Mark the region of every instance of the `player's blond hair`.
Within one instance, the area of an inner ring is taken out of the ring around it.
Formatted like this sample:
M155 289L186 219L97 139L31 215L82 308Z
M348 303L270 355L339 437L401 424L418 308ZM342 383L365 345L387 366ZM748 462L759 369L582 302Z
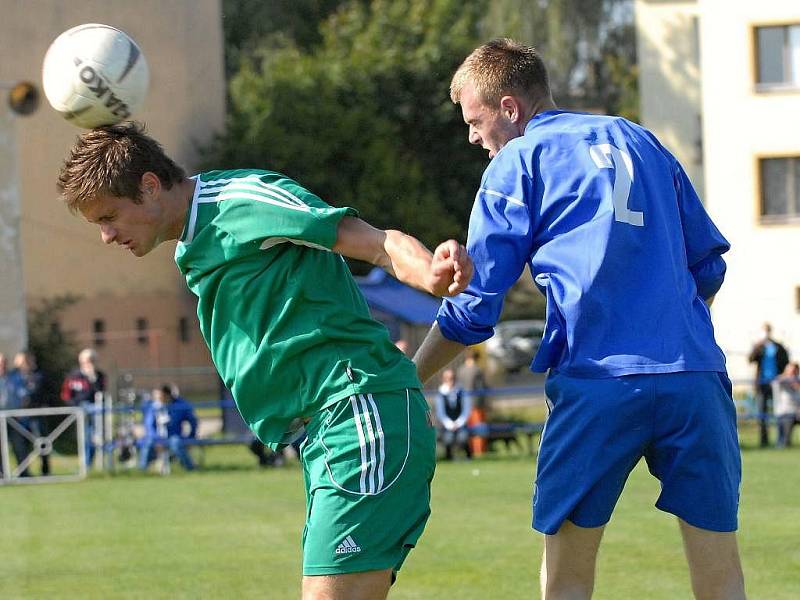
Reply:
M477 48L467 57L454 74L450 87L450 95L453 102L459 104L463 87L469 83L474 85L479 101L489 107L496 107L504 95L513 94L532 101L550 97L549 78L545 65L537 51L532 47L521 44L507 38L497 38Z
M133 122L125 122L120 124L91 130L79 136L64 162L59 174L57 186L66 205L73 213L100 195L109 195L129 198L137 203L141 202L141 177L147 171L157 175L165 188L169 189L185 177L184 170L167 156L158 142L146 134L143 125Z

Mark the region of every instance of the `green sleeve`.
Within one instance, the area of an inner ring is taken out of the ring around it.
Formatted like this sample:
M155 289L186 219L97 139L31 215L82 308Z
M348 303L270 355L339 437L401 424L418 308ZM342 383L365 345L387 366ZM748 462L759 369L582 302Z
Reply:
M292 180L276 173L266 173L258 182L250 182L226 190L225 199L219 205L219 213L215 221L217 227L226 231L242 244L257 242L263 244L271 239L282 241L287 240L306 245L319 246L330 249L336 241L338 224L344 216L358 216L357 210L348 207L334 208Z

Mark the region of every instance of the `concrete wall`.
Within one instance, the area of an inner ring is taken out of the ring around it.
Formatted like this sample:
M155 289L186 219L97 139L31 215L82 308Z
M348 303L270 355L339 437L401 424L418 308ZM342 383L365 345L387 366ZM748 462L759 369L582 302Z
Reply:
M12 355L27 344L27 338L19 227L21 202L19 180L20 176L17 157L17 125L15 117L6 103L0 103L0 258L0 328L0 353L5 354L11 364ZM0 94L8 91L0 85Z
M29 80L41 87L41 64L48 45L63 31L80 23L97 22L119 27L136 39L148 61L151 79L149 93L140 112L132 117L147 124L149 132L164 145L166 151L190 172L197 168L198 145L206 143L224 126L225 102L221 0L137 0L84 0L75 3L58 0L2 0L0 30L0 80ZM193 302L173 262L174 243L166 244L141 260L120 249L103 246L98 229L71 215L58 200L55 184L62 159L80 131L62 119L44 100L35 115L16 119L21 199L21 241L24 284L28 306L40 299L68 293L82 295L82 302L68 311L64 323L83 339L88 339L93 318L107 319L107 329L132 330L136 318L143 317L156 324L167 314L194 317ZM139 354L109 345L100 349L100 360L123 367L141 367ZM208 364L208 356L197 334L178 362ZM163 325L176 335L177 323ZM154 359L150 354L144 363L150 365ZM159 360L166 360L170 353L164 352ZM155 305L147 299L157 297Z

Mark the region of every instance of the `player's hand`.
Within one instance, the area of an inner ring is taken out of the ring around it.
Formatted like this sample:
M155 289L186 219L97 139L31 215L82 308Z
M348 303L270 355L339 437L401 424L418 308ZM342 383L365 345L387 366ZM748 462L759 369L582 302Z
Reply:
M455 296L464 290L470 282L473 275L473 263L464 246L452 239L439 244L433 254L431 265L430 281L429 288L432 293L438 296Z

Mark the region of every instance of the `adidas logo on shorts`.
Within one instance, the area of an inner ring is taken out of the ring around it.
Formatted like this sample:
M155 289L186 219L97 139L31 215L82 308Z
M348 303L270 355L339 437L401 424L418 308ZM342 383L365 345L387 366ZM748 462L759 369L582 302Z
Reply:
M345 554L356 553L361 552L361 547L356 544L351 536L348 535L339 545L334 552L338 555L341 554Z

